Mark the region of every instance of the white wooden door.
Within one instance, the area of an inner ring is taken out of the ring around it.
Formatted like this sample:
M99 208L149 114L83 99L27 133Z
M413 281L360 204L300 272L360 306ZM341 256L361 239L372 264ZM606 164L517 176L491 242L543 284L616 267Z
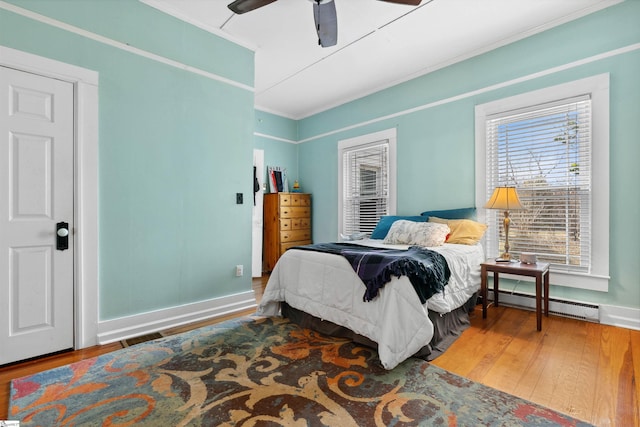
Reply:
M0 66L0 365L73 347L74 329L74 242L73 238L74 162L74 87L70 83ZM68 250L57 250L57 225L60 221L68 223Z

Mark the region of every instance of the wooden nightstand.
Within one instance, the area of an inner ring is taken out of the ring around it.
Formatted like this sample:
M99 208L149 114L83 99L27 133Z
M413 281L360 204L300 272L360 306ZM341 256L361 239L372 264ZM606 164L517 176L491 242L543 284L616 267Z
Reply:
M525 276L535 277L536 283L536 302L537 330L541 332L542 317L542 300L544 300L544 313L548 318L549 310L549 263L525 264L518 262L498 262L492 260L481 263L481 291L483 310L483 318L487 317L487 297L488 293L487 284L487 276L489 272L493 272L494 304L498 308L499 300L499 274L502 273Z

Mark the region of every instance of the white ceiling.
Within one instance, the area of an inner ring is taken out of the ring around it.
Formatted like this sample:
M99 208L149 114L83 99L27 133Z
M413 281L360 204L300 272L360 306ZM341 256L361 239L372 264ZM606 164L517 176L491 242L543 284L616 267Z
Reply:
M227 38L255 51L255 105L258 109L295 119L300 119L498 47L615 4L623 0L425 0L417 7L393 4L375 0L335 0L338 20L338 44L327 48L318 47L314 24L311 0L282 0L241 15L236 15L226 7L233 0L140 0L147 4L213 33Z

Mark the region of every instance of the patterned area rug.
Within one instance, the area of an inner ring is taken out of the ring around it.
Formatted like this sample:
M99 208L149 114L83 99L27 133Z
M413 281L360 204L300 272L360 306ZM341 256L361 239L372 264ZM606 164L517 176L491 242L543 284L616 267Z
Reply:
M9 419L21 420L21 426L97 425L176 426L415 426L419 425L502 426L539 425L584 426L588 425L567 416L455 375L417 359L409 359L391 371L382 369L375 350L358 346L347 340L325 337L280 318L246 317L137 345L119 351L12 381Z

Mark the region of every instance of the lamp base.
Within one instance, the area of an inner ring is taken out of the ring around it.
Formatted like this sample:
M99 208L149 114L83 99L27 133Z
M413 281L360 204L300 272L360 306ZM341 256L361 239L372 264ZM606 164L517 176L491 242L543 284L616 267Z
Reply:
M501 254L499 258L496 258L495 262L516 262L516 260L512 259L512 257L510 253L506 252L502 254Z

